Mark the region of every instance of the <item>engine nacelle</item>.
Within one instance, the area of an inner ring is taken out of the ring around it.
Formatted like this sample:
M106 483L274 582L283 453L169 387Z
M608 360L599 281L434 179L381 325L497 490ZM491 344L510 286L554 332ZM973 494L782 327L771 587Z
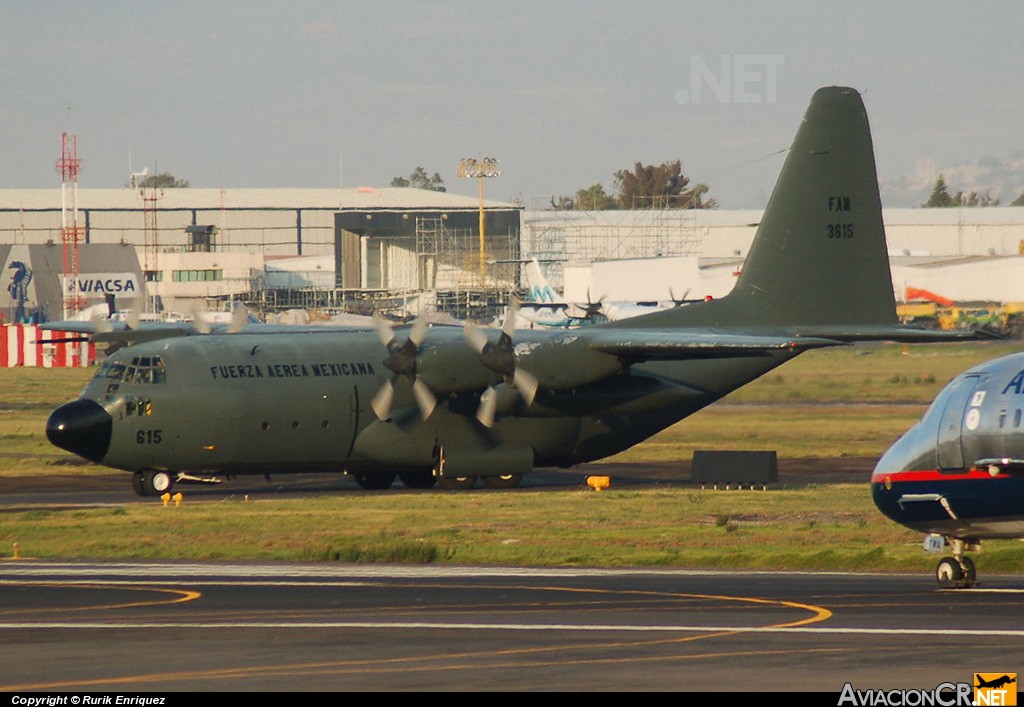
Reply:
M569 390L600 381L622 370L624 366L619 357L593 350L582 338L571 335L556 338L531 336L531 332L517 332L516 337L526 339L513 347L515 366L535 376L542 390ZM502 380L502 375L484 364L485 354L479 353L460 340L454 340L454 333L446 335L448 340L435 339L424 343L416 357L416 376L427 384L435 394L443 395L479 391Z

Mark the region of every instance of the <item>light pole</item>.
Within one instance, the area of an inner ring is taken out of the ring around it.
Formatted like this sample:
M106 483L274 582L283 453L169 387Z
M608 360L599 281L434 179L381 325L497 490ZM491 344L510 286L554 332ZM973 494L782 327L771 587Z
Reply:
M482 290L485 285L485 219L483 193L483 178L496 177L501 176L501 171L497 169L498 159L486 157L479 160L472 158L464 158L459 161L457 176L464 178L477 178L479 185L479 252L480 286Z

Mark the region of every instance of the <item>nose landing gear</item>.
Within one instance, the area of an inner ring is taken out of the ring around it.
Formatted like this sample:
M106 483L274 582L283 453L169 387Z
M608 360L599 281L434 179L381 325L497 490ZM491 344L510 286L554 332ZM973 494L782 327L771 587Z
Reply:
M949 538L948 540L953 552L952 556L943 557L938 563L936 569L936 578L940 586L944 588L970 588L978 585L976 569L974 562L963 554L966 549L978 549L978 543L967 543L961 538Z

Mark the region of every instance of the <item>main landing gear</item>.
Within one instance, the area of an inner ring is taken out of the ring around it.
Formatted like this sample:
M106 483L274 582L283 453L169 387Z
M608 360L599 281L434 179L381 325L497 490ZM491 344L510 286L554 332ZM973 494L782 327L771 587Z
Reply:
M395 480L397 474L393 472L388 473L356 473L352 476L360 487L367 490L382 490L390 488Z
M505 475L469 476L450 476L446 475L439 478L440 487L450 490L466 490L471 489L476 485L478 478L486 489L512 489L518 487L522 480L522 474L507 474Z
M964 556L965 542L962 538L949 538L949 543L952 548L952 556L943 557L938 563L936 569L936 579L942 588L968 588L978 586L975 563L968 557ZM977 549L978 543L968 543L969 549Z

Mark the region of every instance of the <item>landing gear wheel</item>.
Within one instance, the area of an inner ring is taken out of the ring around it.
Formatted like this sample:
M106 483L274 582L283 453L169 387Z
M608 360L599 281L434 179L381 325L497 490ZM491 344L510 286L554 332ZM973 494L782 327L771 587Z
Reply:
M148 470L137 474L138 478L133 477L133 486L138 494L140 487L143 496L154 496L158 497L171 491L174 481L169 472L158 470ZM140 485L137 488L136 483Z
M963 586L964 571L960 563L954 557L944 557L939 562L936 568L936 578L939 584L944 588L958 588Z
M396 474L392 473L357 473L352 475L359 486L364 489L371 490L382 490L390 488L396 478Z
M518 487L522 480L522 474L506 474L508 475L488 476L481 477L484 487L491 489L509 489Z
M140 470L139 472L134 472L132 476L132 487L134 492L141 497L146 497L147 495L144 485L143 478L143 474Z
M398 473L399 478L406 487L414 489L428 489L433 487L438 481L431 470L420 470L418 471L403 471Z
M478 477L474 476L466 476L462 477L450 476L446 476L440 478L440 483L442 487L451 490L467 490L472 488L475 484Z
M961 557L960 562L961 568L963 572L964 578L962 586L972 587L977 585L977 574L974 562L968 557Z

